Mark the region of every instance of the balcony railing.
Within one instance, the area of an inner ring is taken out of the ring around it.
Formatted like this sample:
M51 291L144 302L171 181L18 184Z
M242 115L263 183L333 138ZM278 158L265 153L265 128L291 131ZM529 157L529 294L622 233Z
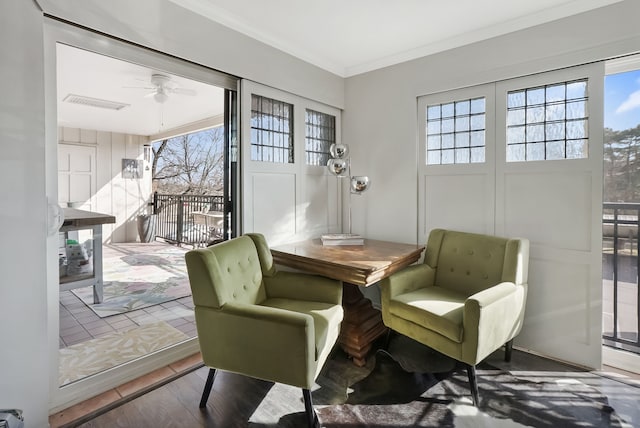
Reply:
M202 195L171 195L154 193L153 206L153 212L157 215L155 236L177 244L189 244L194 246L209 243L212 239L210 232L194 221L193 212L208 212L213 211L224 212L224 196Z
M640 240L640 203L603 203L603 344L632 352L640 353L640 304L640 288L638 284L638 273L640 269L640 259L638 255L638 244Z

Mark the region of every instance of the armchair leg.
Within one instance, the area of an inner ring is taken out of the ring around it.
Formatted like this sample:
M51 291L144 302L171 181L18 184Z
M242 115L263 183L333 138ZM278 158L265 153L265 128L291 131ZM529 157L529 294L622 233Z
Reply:
M206 407L206 404L212 388L216 372L216 370L212 368L210 368L208 375L203 392L199 406L199 408L203 408Z
M466 365L469 382L473 401L473 405L477 407L479 403L479 393L476 376L476 370L474 365Z
M319 422L313 406L311 395L309 389L302 389L305 407L305 411L308 427L311 428L319 427Z
M512 351L513 343L513 339L512 339L505 343L505 362L510 362L511 360Z

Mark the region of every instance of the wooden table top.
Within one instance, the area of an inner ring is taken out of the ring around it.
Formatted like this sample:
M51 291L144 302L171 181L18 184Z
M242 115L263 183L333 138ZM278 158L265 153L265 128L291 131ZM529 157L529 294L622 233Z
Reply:
M344 246L324 246L319 238L289 244L285 244L271 248L272 255L276 263L293 268L322 275L327 277L362 286L368 286L417 261L424 250L424 246L366 239L364 245Z
M88 211L71 208L63 208L64 214L64 221L61 229L69 227L87 227L102 224L106 224L115 223L116 221L115 217L111 215Z

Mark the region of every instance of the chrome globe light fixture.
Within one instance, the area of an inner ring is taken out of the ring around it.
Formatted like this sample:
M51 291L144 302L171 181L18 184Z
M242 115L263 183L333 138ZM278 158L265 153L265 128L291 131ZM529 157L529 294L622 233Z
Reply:
M332 158L329 159L327 163L327 167L332 174L339 178L350 177L348 206L349 210L348 223L348 231L349 235L352 235L352 221L351 198L351 194L360 195L370 187L370 180L368 176L351 176L351 161L349 155L349 147L345 144L337 144L335 143L330 146L330 154Z

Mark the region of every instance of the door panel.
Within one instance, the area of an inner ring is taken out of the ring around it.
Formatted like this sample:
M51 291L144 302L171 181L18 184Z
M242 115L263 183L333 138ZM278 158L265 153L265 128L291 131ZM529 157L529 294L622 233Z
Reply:
M77 208L90 211L95 207L96 177L96 148L91 146L85 146L60 143L58 149L58 196L59 202L62 206L66 206L67 202L75 202L81 204Z
M336 143L340 141L340 110L248 81L242 81L242 135L241 140L242 178L242 232L258 232L264 234L271 247L280 243L319 237L323 233L340 231L340 181L329 174L325 165L319 166L307 165L305 159L305 110L310 109L335 116ZM294 162L281 163L251 160L251 152L252 94L284 102L293 105L293 132Z
M555 358L594 368L601 368L601 313L602 309L601 284L601 253L602 243L600 225L602 201L602 101L603 67L599 64L579 67L501 82L496 85L496 112L507 112L507 92L526 88L535 88L587 78L588 157L580 159L568 159L513 162L506 162L506 113L496 114L496 234L507 236L523 236L531 240L528 301L523 330L515 340L515 344Z

